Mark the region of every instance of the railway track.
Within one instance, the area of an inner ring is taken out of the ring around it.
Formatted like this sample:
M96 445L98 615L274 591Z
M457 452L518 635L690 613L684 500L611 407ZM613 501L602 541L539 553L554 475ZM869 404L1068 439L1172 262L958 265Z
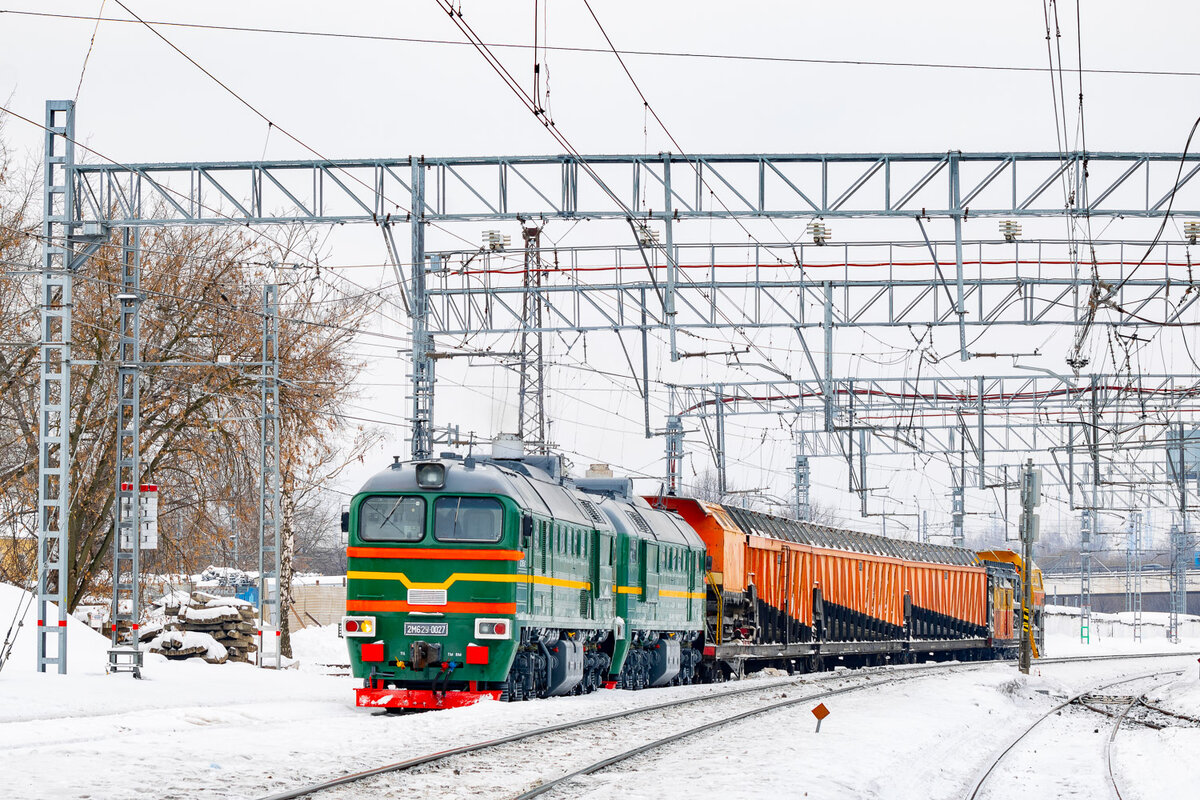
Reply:
M1138 675L1100 684L1078 693L1057 705L1038 718L996 755L976 782L966 800L976 800L989 795L983 791L999 773L998 766L1047 720L1074 704L1111 717L1112 728L1104 743L1104 756L1107 784L1116 800L1124 800L1112 767L1112 752L1113 744L1131 710L1145 702L1145 693L1120 697L1113 697L1102 695L1107 690L1130 683L1159 679L1171 675L1181 674L1177 668ZM1111 711L1097 706L1115 705L1119 707L1119 711ZM1002 787L1001 793L1007 795L1012 793L1012 785ZM1139 719L1141 724L1151 727L1162 727ZM1089 660L1111 660L1111 658L1098 658Z
M471 769L460 757L476 754L494 755L508 745L562 733L621 723L639 717L654 718L651 726L657 734L661 732L664 714L691 706L703 705L712 717L701 723L592 762L578 769L542 782L526 791L520 798L533 798L569 784L577 778L600 771L644 753L666 747L685 738L780 709L864 689L883 686L951 670L977 669L996 662L932 664L897 669L823 673L771 682L755 681L753 686L714 692L542 727L429 753L378 767L342 775L317 783L265 796L261 800L296 800L300 798L338 796L337 788L354 786L357 791L365 781L396 773L413 773L413 780L460 782L459 771L470 773ZM1053 664L1082 663L1186 655L1190 652L1152 655L1128 654L1050 659L1043 659L1038 663ZM711 714L716 704L729 702L753 693L777 695L770 702L727 710L725 714ZM1093 692L1147 676L1127 678L1087 690ZM1030 729L1055 712L1089 692L1082 692L1040 719ZM852 681L853 685L822 690L823 683ZM522 758L531 761L529 750L523 748ZM793 690L801 691L799 696L780 695ZM969 797L977 798L982 782ZM595 744L584 741L583 750Z
M540 784L517 796L514 800L528 800L560 789L566 791L572 782L584 776L600 772L637 756L672 745L686 738L725 726L735 724L759 715L790 707L873 687L889 685L928 676L930 672L940 671L953 667L966 668L967 664L942 666L942 670L932 668L920 670L920 674L894 675L892 679L819 692L767 704L730 716L707 722L593 762L581 768Z
M866 686L855 686L773 703L726 718L709 722L599 760L580 769L546 782L517 796L514 800L530 800L564 787L578 778L599 772L636 756L671 745L685 738L731 724L765 713L820 699L863 689ZM1089 662L1151 657L1162 657L1135 654L1076 658L1047 659L1045 663ZM1144 702L1144 695L1137 699Z
M1105 741L1104 750L1106 771L1110 787L1118 800L1124 800L1112 764L1112 751L1114 742L1126 717L1133 708L1145 700L1145 692L1125 703L1119 714L1115 715L1115 720L1110 734Z
M706 705L733 700L747 695L780 692L780 696L773 702L755 705L732 714L719 715L703 724L610 757L544 783L531 790L531 797L568 782L575 777L602 769L651 749L661 747L688 736L781 708L870 688L888 685L951 671L979 669L987 665L980 663L961 664L955 663L912 667L883 671L839 672L767 683L755 681L753 686L705 694L537 728L509 735L423 755L379 767L339 776L322 782L266 796L261 800L294 800L316 796L378 777L435 765L445 767L458 757L495 750L511 744L570 731L576 731L639 716L647 716L653 729L662 729L662 713L690 706ZM821 684L852 680L853 685L821 690ZM797 689L803 690L801 695L792 697L787 693ZM523 748L522 758L529 759L529 752ZM591 744L584 740L581 745L586 749Z
M1045 664L1086 663L1101 661L1129 660L1146 659L1157 659L1181 656L1200 656L1200 651L1177 651L1179 652L1140 654L1117 654L1094 656L1047 658L1038 658L1033 665Z

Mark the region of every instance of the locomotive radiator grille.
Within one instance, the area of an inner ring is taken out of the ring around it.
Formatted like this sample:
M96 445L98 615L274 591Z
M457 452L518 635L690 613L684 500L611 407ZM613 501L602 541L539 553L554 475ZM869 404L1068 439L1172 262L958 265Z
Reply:
M408 602L410 605L443 606L447 604L447 591L444 589L409 589L408 594Z

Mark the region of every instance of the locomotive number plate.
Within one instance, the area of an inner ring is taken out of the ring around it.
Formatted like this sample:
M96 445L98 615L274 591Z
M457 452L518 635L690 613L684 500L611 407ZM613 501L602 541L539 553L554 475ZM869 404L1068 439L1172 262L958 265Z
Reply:
M448 623L408 622L404 622L404 636L448 636Z

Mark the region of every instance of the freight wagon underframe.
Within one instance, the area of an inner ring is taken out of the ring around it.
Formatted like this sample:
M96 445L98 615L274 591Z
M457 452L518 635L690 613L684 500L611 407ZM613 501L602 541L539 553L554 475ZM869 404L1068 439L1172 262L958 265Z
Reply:
M870 659L892 656L890 663L906 663L910 657L912 661L943 660L960 651L972 660L988 659L997 651L1012 649L1014 653L1018 645L1016 640L997 641L984 638L938 640L897 640L858 642L816 642L785 645L771 644L724 644L706 648L706 655L725 665L730 675L741 677L749 670L771 667L785 668L791 671L811 671L815 663L821 668L828 668L843 660Z

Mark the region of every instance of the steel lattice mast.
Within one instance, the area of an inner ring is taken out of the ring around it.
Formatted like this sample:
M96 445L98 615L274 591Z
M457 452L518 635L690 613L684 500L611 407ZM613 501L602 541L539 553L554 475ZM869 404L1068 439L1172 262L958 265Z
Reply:
M279 285L267 283L262 290L262 318L260 396L259 522L258 549L259 595L258 599L259 643L256 662L261 666L265 664L265 627L270 624L274 629L274 664L277 669L281 661L280 637L283 621L281 574L281 523L280 450L281 412L279 400Z
M525 445L534 447L537 452L547 452L547 429L545 385L545 369L543 353L542 306L538 290L542 282L542 265L540 260L541 226L522 224L524 251L522 326L520 333L520 347L518 413L518 433Z
M142 299L140 282L141 266L140 228L131 227L121 230L121 293L117 296L120 310L118 348L118 395L116 437L117 442L112 571L113 594L110 618L112 629L108 668L110 672L128 671L140 678L142 654L139 648L140 628L140 563L142 523L142 470L140 440L140 385L141 381L140 314ZM122 643L122 623L127 623L129 643Z

